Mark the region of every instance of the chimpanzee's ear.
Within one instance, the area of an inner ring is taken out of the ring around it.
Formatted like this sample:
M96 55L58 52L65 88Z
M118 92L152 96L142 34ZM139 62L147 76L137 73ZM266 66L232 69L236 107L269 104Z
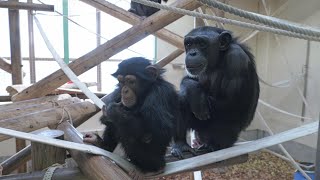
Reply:
M226 50L228 49L230 44L232 40L232 35L227 31L223 31L219 36L219 44L220 50Z
M159 68L154 65L150 65L145 68L148 73L150 76L152 80L156 80L160 75L160 71Z

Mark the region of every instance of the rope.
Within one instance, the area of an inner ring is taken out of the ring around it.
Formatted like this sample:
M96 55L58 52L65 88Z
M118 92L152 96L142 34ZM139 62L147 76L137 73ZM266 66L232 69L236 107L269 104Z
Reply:
M67 113L68 117L67 119L69 119L70 124L73 125L73 122L72 117L69 111L67 111L65 106L63 106L62 109L62 115L60 121L59 120L58 124L61 124L64 120L65 111Z
M91 99L101 110L104 104L96 95L89 90L85 84L80 81L76 75L69 67L60 57L51 44L42 28L42 27L39 21L35 15L34 18L34 19L42 37L49 50L53 56L56 61L59 65L63 71L71 81L75 83L84 94L90 99Z
M298 169L307 180L312 180L298 164L289 153L284 147L282 144L278 144L278 145L281 150L290 161L294 167ZM275 134L274 133L266 121L261 114L259 110L258 109L257 113L259 117L259 118L264 125L271 136Z
M43 180L52 180L53 175L56 169L62 168L65 166L57 163L55 164L54 164L46 169L45 169L46 171L44 175Z
M149 1L143 0L133 0L131 1L136 2L142 4L160 9L164 9L175 13L192 16L194 17L216 21L224 23L238 26L246 28L255 29L261 31L268 32L281 35L298 38L308 40L316 41L320 41L320 37L314 37L297 33L294 33L289 31L278 29L273 28L262 25L253 24L239 21L220 17L208 15L190 11L183 9L169 6Z
M311 27L305 28L306 25L289 23L289 22L280 19L251 12L242 10L223 3L215 0L197 0L204 4L209 6L214 7L229 13L251 20L270 26L285 30L286 30L297 33L315 37L320 37L320 31L317 29L311 29Z

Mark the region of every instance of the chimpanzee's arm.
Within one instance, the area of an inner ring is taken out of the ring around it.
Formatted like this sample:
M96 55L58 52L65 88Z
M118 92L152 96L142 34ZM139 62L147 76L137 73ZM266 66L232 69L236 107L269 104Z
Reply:
M210 118L210 106L208 96L203 87L202 88L198 81L189 77L185 77L182 81L180 87L180 94L185 97L191 110L197 119L202 120L206 120Z
M115 149L118 143L118 138L117 140L116 133L117 135L116 129L113 123L111 122L107 122L105 130L103 136L103 146L101 148L105 149L111 152Z

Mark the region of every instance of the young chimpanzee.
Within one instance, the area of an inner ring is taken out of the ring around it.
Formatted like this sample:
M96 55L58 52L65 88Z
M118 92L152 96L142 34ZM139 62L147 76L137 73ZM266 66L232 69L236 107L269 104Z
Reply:
M128 11L133 13L139 16L145 16L147 17L157 12L158 10L159 12L159 9L152 7L147 6L142 4L131 1L130 8ZM162 0L149 0L149 1L156 2L160 4L161 4ZM167 0L163 0L165 2L167 2Z
M253 119L256 108L260 90L253 56L245 45L239 43L236 38L232 37L231 32L218 28L205 26L205 27L196 28L186 35L184 41L186 53L185 63L188 76L184 77L180 86L180 97L181 109L183 117L179 123L177 132L174 138L175 144L173 145L172 154L182 158L182 151L189 151L194 152L186 143L186 131L189 129L194 129L201 143L206 147L213 151L218 150L232 146L236 141L240 132L246 128Z
M121 143L125 153L132 163L136 165L142 172L156 172L162 170L165 165L165 155L166 149L172 139L174 131L175 118L179 115L178 102L178 95L173 85L163 79L162 74L164 70L150 64L149 60L140 57L136 57L122 61L118 66L118 70L112 75L119 80L118 88L111 94L102 99L106 105L102 108L103 114L100 121L107 126L102 139L98 136L94 134L86 134L84 137L84 142L92 143L109 151L113 151L118 143Z

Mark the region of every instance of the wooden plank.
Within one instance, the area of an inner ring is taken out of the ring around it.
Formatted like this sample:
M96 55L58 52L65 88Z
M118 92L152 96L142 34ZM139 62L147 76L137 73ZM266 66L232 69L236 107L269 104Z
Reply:
M6 59L0 57L0 68L5 71L11 74L12 72L11 64L6 61Z
M202 155L182 160L176 162L168 163L165 168L163 173L156 176L149 177L147 178L152 178L166 176L184 172L189 171L196 171L202 168L217 162L235 157L262 149L289 141L312 134L317 132L319 123L318 121L316 122L310 123L299 127L270 136L243 144L235 146L225 149ZM132 165L123 159L118 156L114 154L94 146L90 145L69 142L47 138L35 135L3 128L0 128L0 134L8 135L32 141L40 142L66 148L67 149L73 149L81 152L90 153L98 155L102 155L108 157L117 163L120 167L128 172L132 171ZM77 142L82 142L80 135ZM70 129L68 131L76 132L78 131ZM65 131L64 130L65 134L69 134L70 132Z
M18 152L12 156L1 163L0 166L2 166L3 167L2 174L5 175L9 174L16 169L21 165L24 164L31 159L31 145L28 145L28 146Z
M109 159L105 158L101 156L95 156L85 153L73 150L69 150L70 153L72 157L77 163L79 167L84 174L88 179L96 180L113 179L121 179L127 180L131 179L124 171ZM70 123L66 122L64 122L57 127L65 132L65 139L71 141L79 143L83 143L82 138L77 135L79 134L77 131Z
M30 3L18 2L14 0L9 0L11 1L0 1L0 8L8 8L9 10L14 9L12 10L17 10L21 9L28 10L47 11L54 12L54 6L52 5L48 5L40 4Z
M127 11L105 0L79 0L94 7L110 15L130 24L133 25L140 23L143 19L143 18ZM182 37L177 34L170 31L166 29L161 29L154 33L154 35L163 40L171 44L184 51L183 37Z
M9 119L1 120L0 127L21 131L25 132L29 132L46 127L51 126L57 126L61 120L69 120L69 113L71 117L73 124L77 125L81 124L90 117L94 115L98 111L97 107L90 102L86 101L86 102L75 103L67 106L48 109L43 111L30 114ZM4 140L11 138L9 136L0 135L0 142Z
M72 180L70 179L79 180L88 180L80 171L78 168L59 168L55 170L51 179L52 180ZM23 173L14 175L0 176L0 180L43 180L44 174L45 176L46 171L35 171L37 172L27 173Z
M0 111L6 111L18 108L24 108L22 107L32 106L45 103L50 103L55 102L57 101L71 98L72 97L68 94L60 94L62 95L51 96L47 96L39 98L32 99L30 100L22 101L14 103L7 104L1 105L0 106Z
M69 66L77 76L85 72L99 64L103 61L118 53L124 49L130 46L154 32L176 20L183 16L182 15L163 10L147 18L141 22L100 46L92 51L69 64ZM61 69L43 79L26 89L12 97L12 99L19 100L24 100L43 96L62 85L63 84L68 81L68 79ZM200 6L197 1L187 0L180 0L172 4L173 6L190 10L192 10Z

